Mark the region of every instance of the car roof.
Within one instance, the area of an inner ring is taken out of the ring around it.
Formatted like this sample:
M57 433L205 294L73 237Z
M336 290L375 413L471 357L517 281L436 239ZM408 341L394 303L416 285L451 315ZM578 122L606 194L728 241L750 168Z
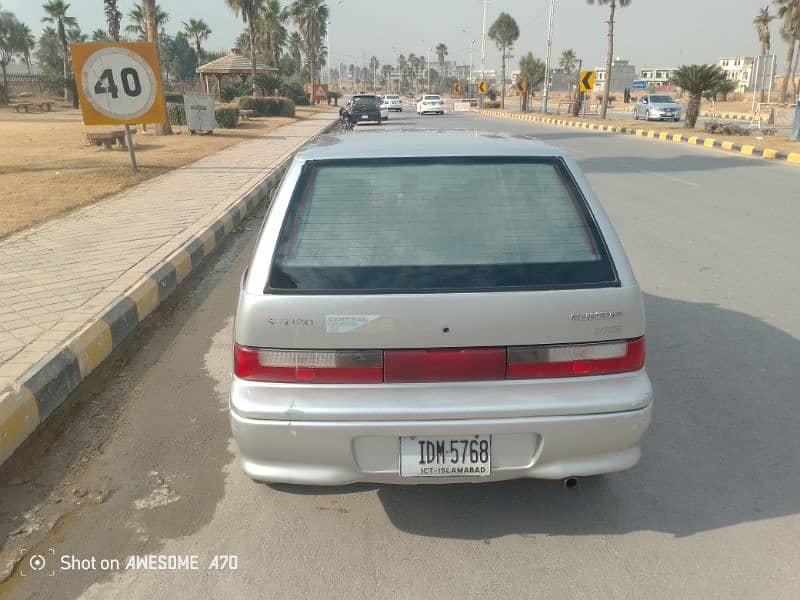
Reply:
M390 131L373 131L356 133L335 133L324 135L298 153L297 161L305 161L370 158L461 157L564 157L565 153L561 150L547 145L527 136L504 135L491 132L447 130L407 130L399 129Z

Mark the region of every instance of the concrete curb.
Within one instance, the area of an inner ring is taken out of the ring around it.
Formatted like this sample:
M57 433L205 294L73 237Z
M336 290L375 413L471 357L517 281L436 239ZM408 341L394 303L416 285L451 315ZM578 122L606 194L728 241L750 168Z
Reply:
M772 149L755 147L751 145L742 145L727 141L723 141L712 138L704 138L697 136L688 136L662 131L637 129L629 127L621 127L546 117L542 117L523 113L511 113L495 110L485 110L478 109L479 115L529 121L567 127L573 127L585 129L623 134L669 142L696 145L752 156L760 157L764 159L782 161L794 164L800 164L800 153L785 153Z
M715 114L711 113L701 113L699 116L703 118L712 119L720 119L718 118L733 120L750 120L752 117L748 115L740 113L719 113Z
M27 372L20 385L0 396L0 465L4 462L71 393L86 378L163 302L177 289L179 284L200 267L203 262L242 221L247 216L268 199L270 191L278 184L295 155L295 151L267 174L208 227L170 255L147 275L135 284L98 318L89 322L76 334L44 360ZM334 129L339 124L337 119L308 139L306 143Z

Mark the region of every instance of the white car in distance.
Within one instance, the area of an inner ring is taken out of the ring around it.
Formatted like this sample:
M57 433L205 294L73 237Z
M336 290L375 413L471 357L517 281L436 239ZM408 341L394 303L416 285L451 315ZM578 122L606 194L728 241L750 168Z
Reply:
M421 100L417 102L417 114L421 115L428 114L434 114L445 115L445 108L443 99L439 95L429 94L425 94Z

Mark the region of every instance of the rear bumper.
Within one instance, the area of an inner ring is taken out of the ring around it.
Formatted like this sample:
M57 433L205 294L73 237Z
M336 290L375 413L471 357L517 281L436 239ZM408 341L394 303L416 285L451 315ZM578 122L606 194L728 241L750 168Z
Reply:
M358 482L395 483L408 484L498 481L519 478L559 479L571 476L587 476L624 470L634 466L640 458L640 443L650 423L652 406L648 403L644 408L612 413L584 415L456 420L366 421L330 421L266 420L247 418L231 408L231 422L243 470L252 478L259 481L319 485L340 485ZM478 434L492 434L492 473L490 477L426 478L401 478L399 470L399 436L439 436Z

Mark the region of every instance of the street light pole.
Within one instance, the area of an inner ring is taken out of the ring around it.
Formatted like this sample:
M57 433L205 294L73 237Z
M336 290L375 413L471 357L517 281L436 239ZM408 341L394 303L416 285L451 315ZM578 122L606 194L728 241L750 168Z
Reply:
M431 77L431 65L430 54L433 49L433 45L428 49L427 58L427 90L430 95L431 91L431 85L430 81Z
M481 69L482 77L485 76L485 46L486 30L487 8L489 0L482 0L483 12L482 28L481 43Z
M543 113L547 113L548 108L548 104L550 81L550 71L553 31L553 25L555 4L555 0L550 0L550 4L548 24L547 49L546 54L546 64L542 111Z

